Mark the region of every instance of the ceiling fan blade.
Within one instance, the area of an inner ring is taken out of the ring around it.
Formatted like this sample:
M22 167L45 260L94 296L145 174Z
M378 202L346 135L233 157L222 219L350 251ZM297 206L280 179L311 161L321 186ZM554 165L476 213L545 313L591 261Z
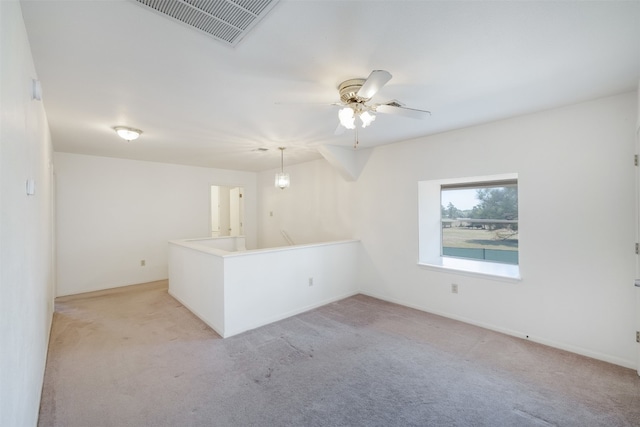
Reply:
M361 98L368 99L372 98L393 76L387 71L383 70L373 70L356 95Z
M306 106L343 106L344 104L340 102L286 102L276 101L273 105L277 105L290 106L288 105L297 106L301 105Z
M430 111L409 108L400 106L382 104L375 107L375 111L381 113L398 115L411 118L420 119L424 119L431 115Z

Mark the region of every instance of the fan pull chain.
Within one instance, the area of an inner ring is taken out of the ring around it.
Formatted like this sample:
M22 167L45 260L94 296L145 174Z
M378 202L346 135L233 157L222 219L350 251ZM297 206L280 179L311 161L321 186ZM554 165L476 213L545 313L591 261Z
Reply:
M358 128L356 125L355 129L354 138L354 149L358 149L357 148L359 142L358 137Z

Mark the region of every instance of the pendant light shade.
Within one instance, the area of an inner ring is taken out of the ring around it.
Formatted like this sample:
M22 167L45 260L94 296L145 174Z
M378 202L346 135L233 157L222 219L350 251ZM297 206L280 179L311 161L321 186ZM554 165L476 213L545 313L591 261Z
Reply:
M275 182L275 186L281 189L289 188L290 184L290 178L288 173L276 173Z
M281 171L275 174L275 185L277 188L284 189L290 187L290 178L288 173L284 173L283 166L283 154L286 147L279 147L281 154Z

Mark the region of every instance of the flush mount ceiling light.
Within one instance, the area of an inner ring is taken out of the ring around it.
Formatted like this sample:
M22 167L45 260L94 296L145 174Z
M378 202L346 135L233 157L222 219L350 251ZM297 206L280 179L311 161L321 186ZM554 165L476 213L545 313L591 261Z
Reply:
M283 153L286 147L278 147L281 152L281 171L275 174L275 185L277 188L284 189L290 187L290 178L288 173L284 173L283 166Z
M113 128L120 137L125 140L130 141L137 139L143 132L141 130L133 128L121 126L117 126Z

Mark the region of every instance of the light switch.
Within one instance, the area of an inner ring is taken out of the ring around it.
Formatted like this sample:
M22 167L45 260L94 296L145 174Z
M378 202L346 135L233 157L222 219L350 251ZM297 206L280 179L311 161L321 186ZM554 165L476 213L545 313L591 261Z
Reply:
M26 194L29 195L34 195L35 193L35 181L31 179L28 179L26 182Z

